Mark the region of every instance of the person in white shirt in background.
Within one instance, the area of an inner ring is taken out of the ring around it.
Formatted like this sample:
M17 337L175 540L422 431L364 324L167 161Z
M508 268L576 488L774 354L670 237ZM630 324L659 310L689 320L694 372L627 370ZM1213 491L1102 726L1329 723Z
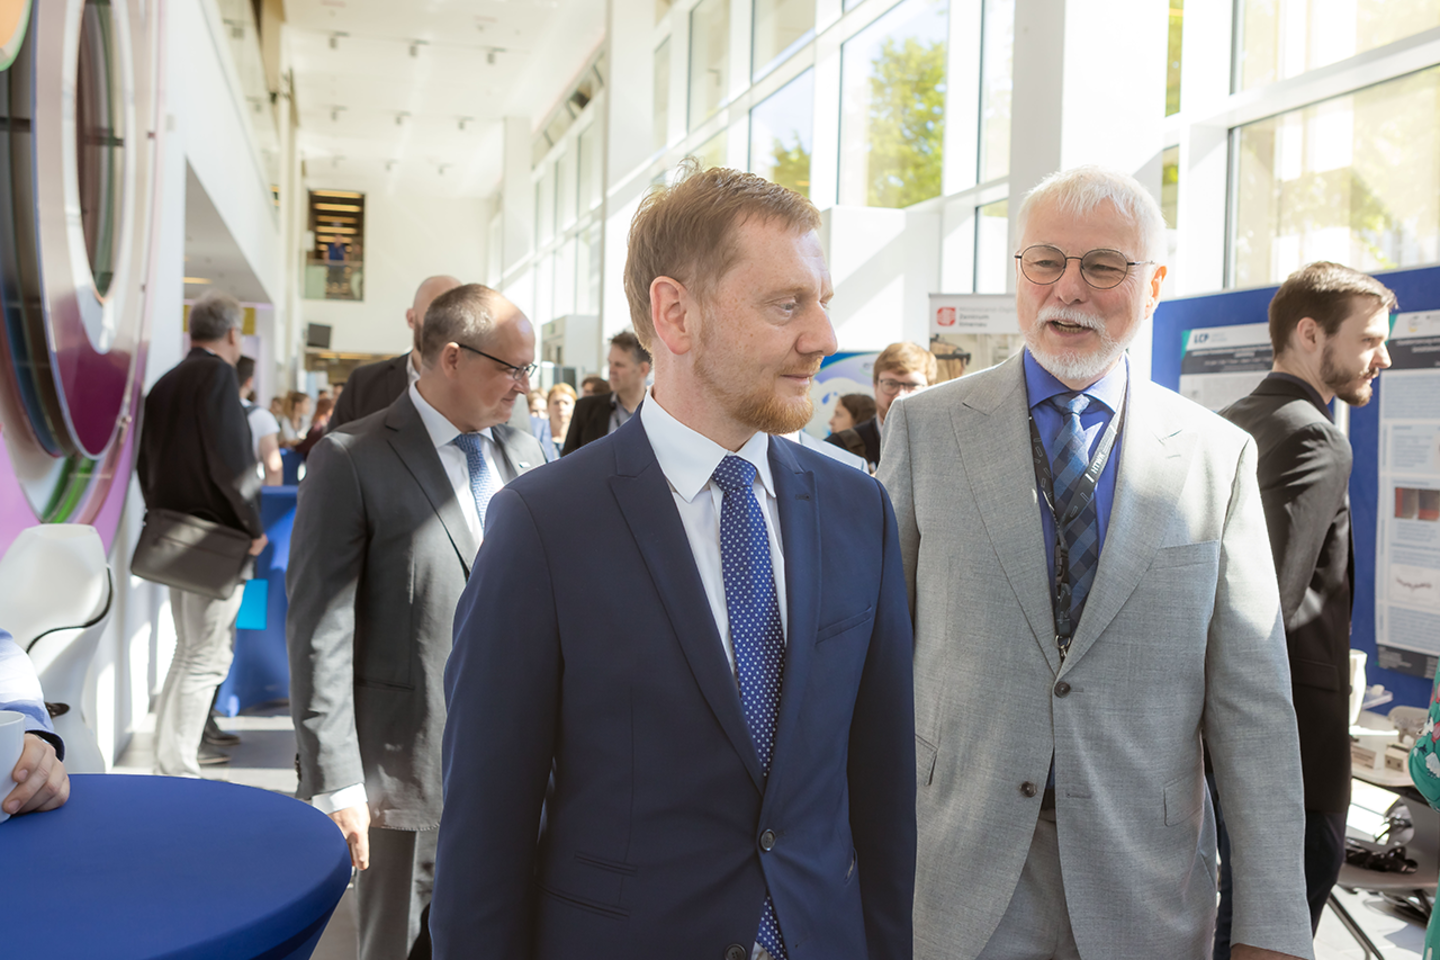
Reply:
M254 389L255 359L243 355L237 363L237 377L240 382L240 395L252 436L253 452L265 486L277 486L283 483L283 466L279 450L280 425L274 415L268 410L248 399Z

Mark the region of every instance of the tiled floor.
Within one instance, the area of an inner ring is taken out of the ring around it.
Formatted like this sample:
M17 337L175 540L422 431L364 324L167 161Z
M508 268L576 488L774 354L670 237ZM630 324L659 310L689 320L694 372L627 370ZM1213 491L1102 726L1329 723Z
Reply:
M202 768L205 778L243 784L293 796L296 787L294 734L287 704L253 710L235 718L218 718L220 728L241 735L241 743L228 751L233 759L229 765ZM313 955L313 960L356 960L356 923L352 887L347 889ZM149 774L153 772L153 713L137 731L130 745L118 761L112 772L128 774Z
M229 765L204 768L206 778L234 782L292 795L296 785L294 769L295 741L287 706L262 708L234 718L219 718L219 726L242 736L241 744L229 751L233 759ZM1338 892L1339 898L1383 954L1384 960L1421 960L1425 930L1399 916L1375 895ZM355 918L352 889L347 889L314 955L314 960L354 960L356 953ZM1330 911L1326 910L1315 943L1316 960L1364 960L1364 951ZM137 732L131 744L114 769L116 773L149 774L153 763L153 730L147 726Z

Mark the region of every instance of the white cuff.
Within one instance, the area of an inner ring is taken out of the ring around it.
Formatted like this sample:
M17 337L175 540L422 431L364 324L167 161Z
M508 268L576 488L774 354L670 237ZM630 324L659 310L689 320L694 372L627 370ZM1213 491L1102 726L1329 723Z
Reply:
M334 792L317 794L309 801L314 808L328 815L350 807L363 805L367 803L367 796L364 783L360 782L343 788Z

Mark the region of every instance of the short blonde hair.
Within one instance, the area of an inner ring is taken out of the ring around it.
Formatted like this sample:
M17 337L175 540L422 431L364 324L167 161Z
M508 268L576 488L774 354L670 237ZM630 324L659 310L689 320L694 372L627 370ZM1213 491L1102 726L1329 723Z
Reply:
M546 396L547 405L558 394L567 396L573 401L578 401L578 396L574 387L567 383L562 382L556 384L551 388Z
M938 368L935 356L929 351L915 343L902 341L891 344L885 348L877 358L873 367L873 381L878 382L883 373L891 372L903 375L918 372L924 375L929 386L937 381Z
M701 171L695 158L687 158L681 165L678 179L671 187L658 187L641 202L630 227L624 284L635 332L643 348L653 352L654 331L649 294L652 282L661 275L678 281L702 301L741 256L734 239L735 228L747 219L775 220L801 233L819 229L820 214L806 197L753 174L720 167Z

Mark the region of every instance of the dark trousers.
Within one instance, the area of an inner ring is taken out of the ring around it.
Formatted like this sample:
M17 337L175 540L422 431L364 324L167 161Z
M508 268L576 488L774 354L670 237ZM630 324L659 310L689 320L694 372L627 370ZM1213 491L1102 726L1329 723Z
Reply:
M1312 920L1312 936L1318 928L1321 916L1345 859L1346 814L1307 811L1305 815L1304 865L1307 900ZM1209 785L1217 823L1217 846L1221 862L1219 872L1219 904L1212 960L1229 960L1231 951L1230 937L1233 905L1229 839L1213 777L1209 777Z

